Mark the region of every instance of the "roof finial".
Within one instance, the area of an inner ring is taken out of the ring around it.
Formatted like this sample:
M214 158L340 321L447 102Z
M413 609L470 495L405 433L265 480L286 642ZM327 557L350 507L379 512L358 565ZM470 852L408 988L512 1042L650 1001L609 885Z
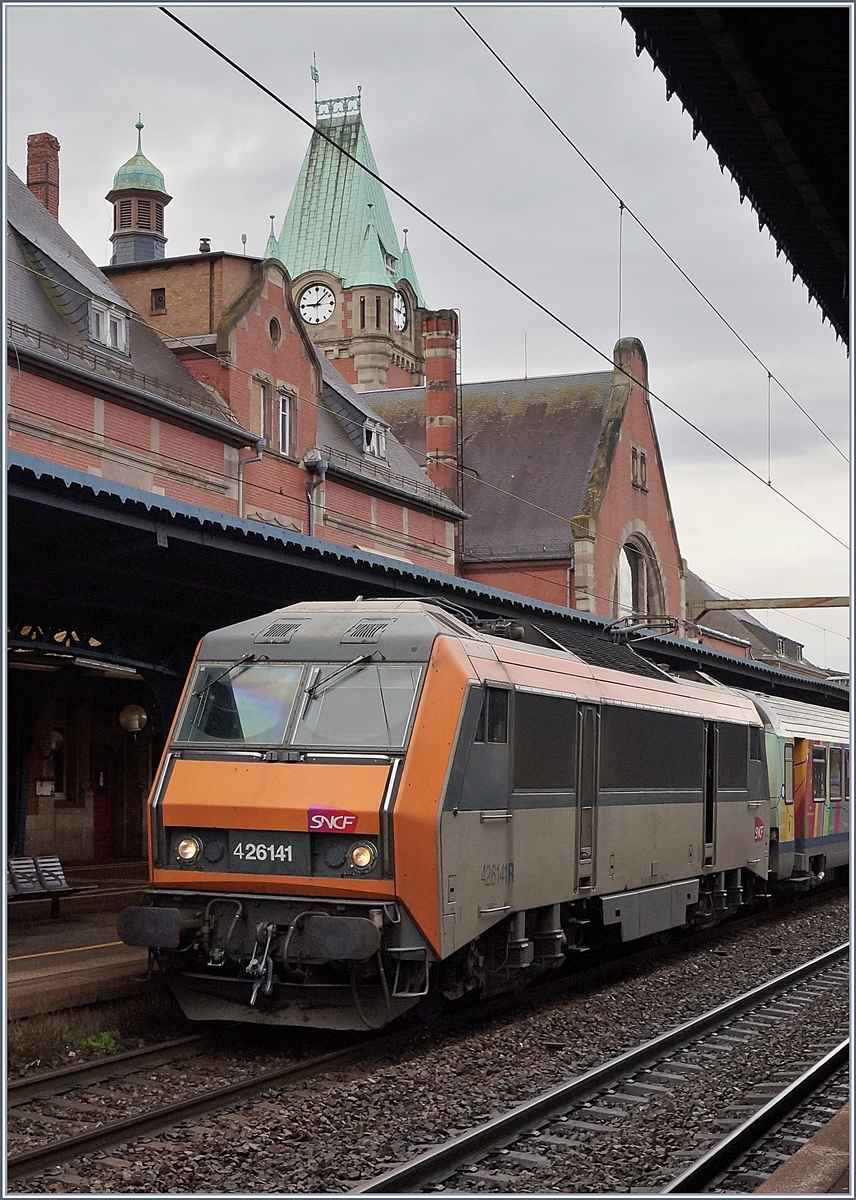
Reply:
M141 133L144 126L141 120L141 114L138 114L138 121L135 126L138 131L138 139L137 154L142 155L141 142Z
M275 236L275 232L274 225L275 215L271 213L270 217L271 225L271 236Z
M408 230L406 227L403 229L404 237L404 245L403 249L407 249L407 238Z

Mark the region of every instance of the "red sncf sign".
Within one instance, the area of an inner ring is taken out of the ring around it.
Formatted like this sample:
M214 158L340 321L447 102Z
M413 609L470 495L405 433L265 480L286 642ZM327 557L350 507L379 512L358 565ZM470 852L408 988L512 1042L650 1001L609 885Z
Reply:
M308 830L312 832L352 832L356 830L358 818L356 814L343 810L328 808L312 808L308 809Z

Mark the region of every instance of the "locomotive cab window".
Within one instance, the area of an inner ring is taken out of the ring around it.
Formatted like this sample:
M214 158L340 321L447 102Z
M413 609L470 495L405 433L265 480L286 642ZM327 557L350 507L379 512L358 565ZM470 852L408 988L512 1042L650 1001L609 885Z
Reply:
M198 666L193 678L176 738L178 742L266 744L281 744L296 694L302 668L296 664L257 662L232 664L219 663Z
M508 691L505 689L487 686L484 691L477 729L474 738L475 743L506 743L508 739Z
M340 664L311 667L303 693L302 705L291 740L294 745L317 747L378 748L401 748L405 743L422 669L416 666L366 663Z

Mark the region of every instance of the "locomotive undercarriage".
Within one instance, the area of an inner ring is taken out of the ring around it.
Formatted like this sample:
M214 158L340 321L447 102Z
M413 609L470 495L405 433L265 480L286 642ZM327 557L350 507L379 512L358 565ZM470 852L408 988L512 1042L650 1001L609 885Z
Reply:
M194 1020L234 1020L287 1025L318 1024L341 1029L379 1028L409 1010L428 990L431 955L406 913L395 903L331 901L238 894L150 893L153 903L145 908L124 910L121 934L129 944L148 945L186 1014Z
M678 928L705 927L768 895L762 879L738 868L658 889L571 901L513 914L441 962L430 951L406 912L395 902L321 901L242 894L150 893L150 906L124 911L122 935L127 943L149 946L187 1016L199 1020L234 1020L283 1025L317 1025L341 1029L380 1028L431 996L454 1000L470 993L486 997L513 989L559 966L576 953ZM670 890L671 915L663 916L663 894ZM640 910L637 895L645 901Z

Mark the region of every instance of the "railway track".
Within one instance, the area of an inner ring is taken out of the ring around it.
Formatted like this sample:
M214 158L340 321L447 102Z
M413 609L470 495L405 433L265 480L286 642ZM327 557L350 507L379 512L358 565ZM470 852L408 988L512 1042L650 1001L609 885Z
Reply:
M741 1193L754 1191L791 1154L807 1141L809 1136L844 1105L849 1097L849 1039L845 1039L795 1080L770 1099L764 1106L662 1190L663 1194L695 1194L708 1192Z
M7 1174L10 1181L24 1178L77 1158L168 1129L184 1120L192 1120L213 1111L259 1096L275 1085L300 1082L331 1068L349 1066L365 1054L365 1042L246 1077L237 1082L205 1091L175 1103L158 1105L124 1120L101 1122L94 1129L9 1156ZM409 1029L378 1039L384 1051L393 1052L413 1040L413 1031ZM84 1080L57 1080L61 1087L49 1095L83 1084ZM110 1077L108 1064L104 1063L102 1075L84 1081L90 1083ZM128 1063L119 1065L134 1069ZM171 1063L170 1057L160 1059ZM50 1086L47 1078L43 1086Z
M415 1192L440 1185L456 1193L480 1190L518 1191L521 1169L535 1176L536 1182L527 1182L524 1191L538 1191L537 1177L542 1171L553 1180L561 1173L561 1153L578 1147L592 1134L602 1133L633 1116L647 1101L704 1072L704 1060L730 1052L831 990L848 983L847 945L843 945L610 1061L406 1162L350 1190L351 1194Z
M9 1180L22 1179L81 1157L168 1130L180 1122L262 1097L268 1089L296 1084L318 1074L357 1065L365 1067L410 1045L420 1033L411 1027L365 1038L347 1048L254 1073L243 1064L243 1078L226 1086L200 1088L179 1102L151 1106L151 1089L145 1081L145 1073L152 1068L212 1052L211 1074L228 1074L215 1055L225 1048L223 1033L196 1035L142 1050L12 1083L9 1092L10 1116L26 1115L26 1104L71 1094L65 1102L78 1123L87 1126L72 1136L13 1153L8 1162ZM568 978L533 988L526 996L584 992L587 986L601 986L630 969L632 974L640 964L674 957L676 946L658 951L639 952L612 963L599 963ZM104 1119L104 1107L99 1112L90 1102L105 1103L98 1092L88 1097L85 1088L140 1071L147 1110L118 1121ZM475 1010L458 1009L447 1019L436 1022L429 1032L436 1034L464 1031L527 1001L515 993L478 1006ZM52 1105L42 1109L48 1129L59 1124L55 1118L63 1109ZM183 1092L191 1090L183 1079L180 1084ZM40 1124L37 1110L34 1125Z

